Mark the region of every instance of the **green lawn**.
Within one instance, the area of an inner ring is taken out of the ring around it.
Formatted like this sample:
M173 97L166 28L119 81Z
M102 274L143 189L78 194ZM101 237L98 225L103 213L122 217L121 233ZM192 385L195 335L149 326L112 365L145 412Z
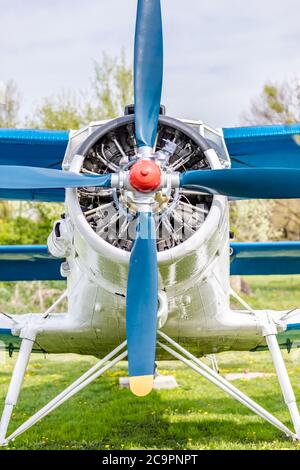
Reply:
M300 449L299 445L288 440L278 431L189 370L177 362L163 362L159 372L175 375L180 387L170 391L155 391L143 400L133 397L128 390L119 389L118 377L127 374L125 363L107 373L9 445L8 449L280 449ZM71 356L51 356L46 358L36 355L30 362L19 404L14 413L11 431L95 362L96 358ZM247 278L254 294L245 299L256 308L273 308L283 309L300 305L300 276L283 278ZM282 400L275 375L270 377L251 380L240 380L233 382L269 410L274 412L284 423L290 426L289 417ZM274 372L268 352L258 353L226 353L218 356L221 373L249 371ZM284 354L296 394L300 403L300 349ZM0 365L0 401L3 402L15 357Z

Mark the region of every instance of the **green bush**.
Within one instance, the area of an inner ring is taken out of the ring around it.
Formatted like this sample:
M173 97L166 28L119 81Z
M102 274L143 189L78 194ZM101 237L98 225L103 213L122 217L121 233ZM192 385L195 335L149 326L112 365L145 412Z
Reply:
M55 220L59 219L64 209L62 204L54 203L26 203L6 202L0 206L0 245L35 244L46 244L48 236L52 229L53 223Z

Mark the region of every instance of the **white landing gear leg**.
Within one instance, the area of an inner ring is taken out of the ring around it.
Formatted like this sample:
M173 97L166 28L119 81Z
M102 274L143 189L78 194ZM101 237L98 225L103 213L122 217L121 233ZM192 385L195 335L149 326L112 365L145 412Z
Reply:
M8 391L6 397L5 404L0 424L0 445L5 445L6 441L5 439L7 431L13 410L14 407L17 403L23 381L24 377L30 357L33 345L35 340L36 334L33 330L27 329L21 333L22 341L19 353L16 361L11 380Z
M125 341L106 356L98 362L63 391L59 394L18 428L1 444L7 444L35 424L44 417L46 416L85 387L119 362L123 360L127 357L127 350L119 354L126 346L127 342Z
M280 430L288 436L296 440L298 437L274 416L245 394L238 389L219 374L217 373L204 363L194 356L188 351L166 335L166 334L158 330L158 335L176 349L176 350L159 341L158 342L159 346L171 354L171 355L185 364L197 373L211 382L255 413Z
M288 374L284 360L280 349L278 343L277 339L276 334L265 334L265 338L272 357L273 362L278 378L278 379L285 402L289 410L292 421L295 429L295 433L299 441L300 439L300 417L294 393Z

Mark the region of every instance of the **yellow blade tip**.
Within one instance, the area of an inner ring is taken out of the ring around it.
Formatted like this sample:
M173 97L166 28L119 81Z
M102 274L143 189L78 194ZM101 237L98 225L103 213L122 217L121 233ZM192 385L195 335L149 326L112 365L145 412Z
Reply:
M129 380L130 389L133 394L137 396L142 397L147 395L151 392L153 388L154 376L152 375L146 375L144 376L140 376L130 377Z

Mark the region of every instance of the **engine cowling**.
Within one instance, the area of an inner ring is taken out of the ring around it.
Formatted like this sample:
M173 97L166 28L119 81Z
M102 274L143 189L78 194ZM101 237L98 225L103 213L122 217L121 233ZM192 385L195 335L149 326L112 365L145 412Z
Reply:
M136 209L132 192L124 189L79 188L66 190L66 217L73 226L73 242L77 260L85 271L89 273L100 285L112 292L125 292L127 276L127 266L135 232ZM213 258L218 244L216 238L224 238L226 203L224 198L186 190L165 188L156 192L154 212L157 234L157 247L161 289L172 288L197 275L207 267ZM188 125L178 120L164 116L160 116L155 148L156 154L156 163L149 160L146 171L147 175L142 176L139 167L133 177L133 186L138 183L137 172L141 180L147 180L145 187L148 192L158 183L159 172L153 166L158 164L164 170L181 171L212 168L221 168L229 165L229 160L221 134L204 126ZM134 134L134 115L129 115L104 123L93 123L87 128L72 134L64 161L64 168L75 172L103 174L107 172L115 173L124 170L134 170L136 166L136 146ZM216 150L211 157L203 154L198 143L201 134L210 139L211 146Z

